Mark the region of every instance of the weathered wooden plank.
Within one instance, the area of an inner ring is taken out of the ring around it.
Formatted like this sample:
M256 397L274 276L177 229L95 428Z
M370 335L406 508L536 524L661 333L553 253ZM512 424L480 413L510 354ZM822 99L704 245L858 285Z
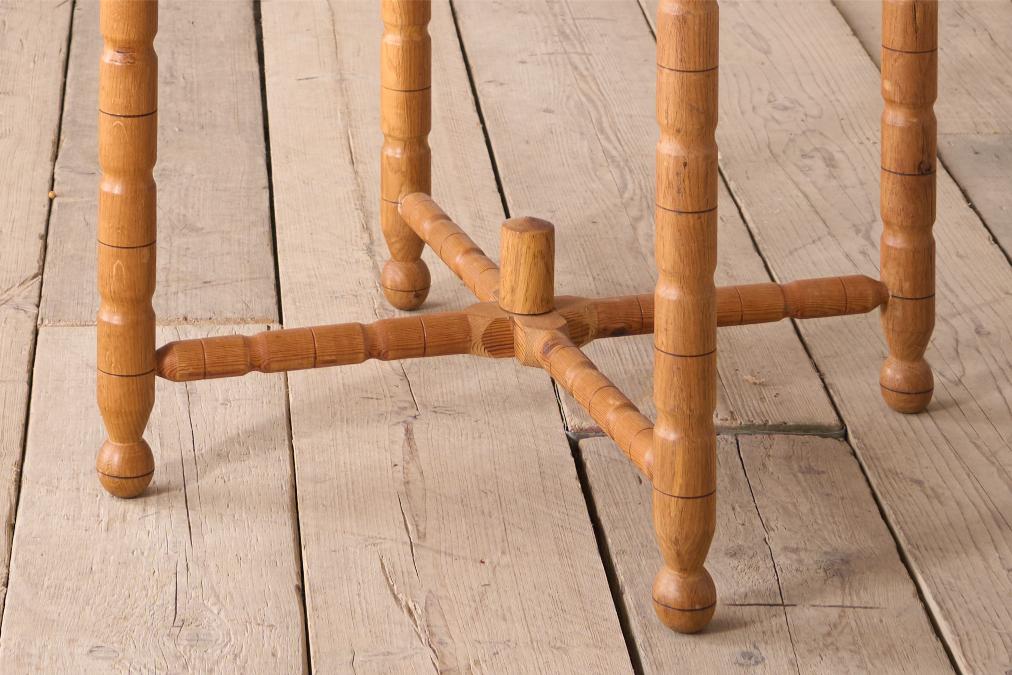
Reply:
M4 243L0 250L0 299L8 298L40 273L46 224L49 212L49 191L59 131L60 108L71 8L56 0L11 0L0 5L0 89L3 93L3 113L0 117L0 169L0 239Z
M45 327L40 330L21 494L0 647L0 672L210 671L226 664L241 672L300 672L306 669L294 503L294 484L286 424L276 416L286 408L283 378L242 378L181 385L161 381L148 435L158 467L147 496L135 501L116 500L105 493L94 476L94 455L104 436L94 398L95 330L89 327ZM174 339L207 335L210 328L162 328L160 338ZM212 330L232 331L237 327L221 326Z
M432 670L629 672L630 664L551 387L543 373L509 363L450 357L291 374L290 394L312 662L319 671L428 672ZM386 258L378 226L379 179L378 59L381 28L378 9L370 4L312 1L263 4L264 36L282 292L287 324L372 319L390 314L378 286L379 263ZM438 1L433 8L434 194L488 251L492 251L503 216L447 3ZM434 276L429 309L466 304L470 295L426 252Z
M717 530L707 565L718 587L720 605L707 632L692 638L675 638L655 620L648 589L661 562L652 533L650 488L608 440L581 440L580 448L592 494L644 672L671 672L673 663L687 672L740 672L743 667L760 672L952 672L947 661L851 451L843 441L802 436L739 436L718 438L719 493Z
M1012 255L1012 198L1009 187L1009 181L1012 174L1012 133L991 135L973 134L944 134L939 137L939 152L945 167L971 201L972 205L1007 255Z
M774 561L800 668L804 672L888 672L929 673L952 672L948 659L932 628L913 583L898 556L895 545L855 458L846 442L824 438L781 436L751 436L739 438L740 454Z
M744 668L757 672L783 673L797 670L796 659L776 577L776 572L733 436L718 436L718 474L717 527L707 565L718 589L718 607L711 624L702 635L677 637L656 619L651 598L651 585L662 562L654 536L651 511L651 487L608 438L582 439L579 445L590 490L631 633L645 673L696 672L738 672Z
M986 224L1007 254L1012 253L1012 197L1007 186L1012 172L1012 118L1007 114L1012 105L1012 3L987 0L946 0L939 4L939 96L936 108L939 130L939 153L947 169L968 196ZM835 4L877 65L880 59L881 30L880 3L867 0L838 0Z
M0 299L0 520L5 525L0 533L0 573L5 579L9 560L20 480L30 388L30 375L35 346L38 292L39 292L37 276L23 293ZM0 608L1 610L7 586L6 580L0 588Z
M877 374L885 349L877 319L869 315L798 324L846 423L850 437L958 667L968 671L1002 671L1012 662L1012 583L1006 571L1012 566L1012 533L1007 514L1012 512L1012 348L1012 295L1012 270L945 170L938 174L937 269L937 322L928 357L935 370L935 400L925 415L905 416L890 412L879 399ZM830 273L878 273L879 72L830 2L799 3L740 3L723 5L723 26L743 28L739 38L722 40L721 162L730 187L747 215L762 252L778 280Z
M155 176L159 188L158 275L154 306L160 322L213 320L221 323L278 321L257 50L252 4L249 0L162 2L156 48L159 53L159 155ZM96 0L82 0L76 4L61 147L55 177L56 198L50 228L41 314L43 324L91 324L97 304L95 284L81 282L94 278L97 182L97 64L101 48Z
M613 295L648 292L654 287L653 234L654 146L656 142L654 41L636 3L603 2L456 3L463 36L507 200L513 215L535 215L553 221L557 228L557 288L562 294ZM841 428L818 377L789 323L774 326L744 327L722 331L718 340L720 389L717 423L726 430L770 429L827 432ZM646 415L653 417L651 337L603 341L587 348L588 354ZM769 280L727 189L721 187L718 284L749 283ZM569 430L580 433L599 431L595 424L576 402L563 393L562 399Z
M10 1L0 4L0 158L0 267L0 521L6 525L0 535L0 574L6 577L19 483L39 299L45 234L49 213L49 192L57 143L64 72L72 6L57 0ZM7 584L0 589L0 607Z

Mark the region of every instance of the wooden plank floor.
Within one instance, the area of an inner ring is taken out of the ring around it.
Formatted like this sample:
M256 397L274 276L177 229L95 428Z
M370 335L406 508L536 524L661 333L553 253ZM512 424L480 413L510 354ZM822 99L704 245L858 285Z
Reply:
M939 321L928 355L937 372L936 400L923 416L896 416L878 399L877 369L885 350L876 316L726 329L720 333L719 525L709 562L721 599L712 628L697 637L674 636L655 621L648 591L659 562L650 521L649 488L586 414L542 373L509 363L453 357L179 385L161 382L148 433L158 466L149 494L129 503L105 496L94 477L93 458L103 433L94 400L95 65L99 48L96 0L0 0L0 486L1 672L589 672L1012 672L1012 313L1009 44L1012 4L988 0L942 2L938 226ZM371 0L164 1L160 21L158 340L393 316L376 283L385 253L378 226L378 9ZM653 286L654 0L434 0L434 194L493 257L503 217L534 214L556 222L559 292L618 296ZM870 0L722 2L720 284L877 271L878 3ZM595 343L590 355L652 416L649 336ZM434 281L427 310L457 308L471 298L428 251Z

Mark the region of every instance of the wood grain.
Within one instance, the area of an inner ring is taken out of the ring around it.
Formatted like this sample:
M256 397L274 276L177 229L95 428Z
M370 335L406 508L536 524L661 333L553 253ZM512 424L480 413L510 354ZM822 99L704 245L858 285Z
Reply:
M659 559L648 523L651 502L650 489L606 439L587 439L579 443L592 495L640 660L646 673L668 673L675 662L688 672L875 672L952 672L862 475L859 466L846 443L831 439L796 436L741 436L736 440L722 435L718 439L719 498L716 533L708 562L720 595L720 606L708 631L691 639L672 640L670 633L656 622L643 584L650 581Z
M34 353L45 234L49 215L49 192L58 139L63 77L72 5L58 0L27 0L0 3L0 91L4 91L0 124L0 198L0 319L0 522L14 523ZM0 570L6 573L11 547L12 527L7 526L0 535Z
M3 92L3 114L0 120L0 179L0 242L0 298L23 297L26 288L38 292L33 281L41 272L45 232L50 204L48 193L57 149L63 77L66 55L71 6L58 0L14 0L0 4L0 88ZM93 108L85 112L94 118Z
M104 43L99 65L98 131L99 181L97 244L97 280L100 302L96 318L97 348L97 401L108 436L98 451L96 461L97 477L109 493L122 498L138 497L148 485L155 469L152 452L143 435L155 399L155 315L152 307L156 270L156 185L152 173L156 161L158 60L153 45L158 25L158 3L127 0L101 0L100 5L100 29Z
M655 258L658 278L654 293L655 315L653 384L656 415L652 450L653 518L656 536L664 561L654 580L652 596L657 617L671 629L688 634L703 629L714 614L717 591L704 565L716 524L716 442L714 422L717 383L716 300L718 169L716 145L719 13L716 0L660 0L657 13L656 115L659 129L656 156Z
M278 320L255 32L251 3L235 0L207 3L188 0L163 4L159 19L159 147L157 171L159 229L157 287L153 305L160 322L272 322ZM43 325L93 323L98 296L92 283L81 283L95 275L94 242L98 170L96 155L97 64L102 46L96 0L82 0L76 4L61 145L55 179L56 198L49 232L41 315Z
M1012 533L1006 514L1012 512L1012 363L1011 358L1012 270L975 215L966 205L949 174L938 171L937 268L937 325L927 354L936 371L936 400L924 414L912 417L891 414L878 400L874 363L885 354L877 320L872 316L799 323L799 327L847 425L848 433L959 668L970 671L1000 671L1012 664L1012 585L1006 572L1012 562ZM720 144L722 168L755 233L760 248L777 279L839 272L876 274L878 254L878 119L881 112L877 70L833 5L827 2L801 3L741 3L723 7L727 26L749 26L745 39L723 41Z
M1012 254L1012 199L1009 195L1008 176L1012 174L1012 121L1007 113L1012 101L1012 3L984 0L947 0L939 3L939 98L936 107L939 124L939 151L943 164L965 193L1007 255ZM876 64L880 63L881 12L879 3L866 0L839 0L834 3Z
M882 306L881 321L890 353L880 371L881 394L888 405L899 412L916 413L923 411L929 403L934 389L932 371L924 355L935 321L935 242L932 233L936 210L937 123L933 108L937 93L937 0L883 0L883 37L881 77L883 104L881 129L880 216L884 227L880 239L880 275L890 294L889 302Z
M427 29L431 14L431 0L382 0L381 13L384 27L381 41L380 124L384 139L380 154L381 177L380 204L381 229L391 255L381 273L381 285L388 302L398 309L408 310L420 308L428 294L431 280L427 266L420 260L424 243L402 218L398 207L402 197L413 192L431 193L431 150L427 139L431 128L431 38Z
M225 664L245 672L304 672L306 668L294 502L294 484L286 425L275 416L286 408L284 378L239 379L184 385L161 382L148 436L159 467L147 497L129 502L110 498L93 478L92 455L104 435L97 409L90 404L95 386L95 333L92 327L54 327L41 329L32 396L32 410L0 651L0 669L4 672L212 671ZM197 337L228 327L161 329L159 338Z
M321 671L422 672L440 670L628 672L631 668L551 388L541 370L523 369L510 362L451 357L437 360L367 364L338 370L293 373L289 379L313 668ZM284 308L289 327L327 321L364 321L389 315L378 284L380 262L387 257L379 231L379 170L378 64L379 14L371 4L315 1L263 4L267 81ZM447 3L433 5L433 131L433 194L483 249L495 250L503 216ZM471 296L439 262L434 264L428 309L461 307Z
M534 1L504 4L465 1L454 3L511 215L533 215L553 222L557 229L556 289L561 294L600 296L642 293L654 286L653 241L654 148L657 137L655 117L655 45L639 8L633 4L601 1L546 4ZM839 424L819 381L790 325L726 329L719 334L717 426L728 430L783 429L825 432L839 430ZM651 339L623 338L589 346L588 354L648 417L654 418ZM752 283L768 279L730 195L719 185L718 284ZM600 431L577 403L561 396L569 430L582 434Z

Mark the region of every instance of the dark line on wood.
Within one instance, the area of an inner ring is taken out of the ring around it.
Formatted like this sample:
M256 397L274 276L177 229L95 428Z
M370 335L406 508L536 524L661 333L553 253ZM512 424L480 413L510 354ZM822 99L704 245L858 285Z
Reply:
M954 672L959 673L966 671L961 670L954 654L928 602L923 588L916 575L912 564L901 544L898 534L886 514L883 503L870 478L868 470L848 434L846 439L848 447L860 470L882 521L885 525L892 539L899 558L916 591L919 601L937 639L941 645L947 657Z
M994 230L989 226L987 221L977 207L962 184L957 180L955 175L949 170L945 162L945 159L940 150L938 152L937 161L950 177L958 189L965 203L974 213L978 218L981 224L998 250L1002 252L1007 262L1012 266L1012 249L1006 250L1002 245L1001 241L995 234Z
M129 119L148 117L157 114L157 109L146 113L130 114L119 114L106 111L99 109L99 112L110 117Z
M780 579L776 559L772 545L769 540L769 533L754 493L744 460L740 444L736 439L735 446L742 472L751 496L756 513L764 532L764 540L768 549L773 571L778 589L786 627L794 656L795 670L800 674L800 667L796 647L787 612L788 605L783 593L783 586Z
M483 112L471 64L467 52L454 0L449 0L449 6L461 54L464 64L473 101L480 124L496 185L500 198L505 218L511 218L510 210L488 128Z
M734 193L725 175L722 166L717 171L734 205L740 219L744 225L754 251L759 258L770 280L776 283L782 283L775 275L769 262L761 251L753 226L747 218L738 198ZM841 433L845 435L847 431L846 424L837 404L831 394L824 374L815 359L809 346L803 337L798 323L799 319L787 316L787 318L799 343L805 352L810 364L820 380L824 393L841 425Z
M283 326L284 321L279 258L275 200L270 133L265 62L265 51L263 33L261 0L253 0L252 4L257 51L258 68L260 80L260 98L262 114L262 122L268 192L269 222L270 226L275 279L275 289L277 309L277 321Z
M905 50L888 46L884 44L880 44L881 48L894 52L898 53L907 54L930 54L938 51L938 48L936 48L925 50ZM834 7L835 9L835 2Z
M665 66L657 62L657 67L664 70L677 73L693 74L696 73L705 73L719 70L717 66L700 69L682 69ZM677 609L676 607L671 609Z
M654 491L658 493L674 499L680 499L689 500L702 499L716 495L716 490L712 490L706 494L685 496L671 494L660 489L655 486L652 486ZM677 609L679 608L672 607L672 609Z
M733 427L724 427L717 423L717 435L730 437L749 436L759 435L764 436L772 435L783 436L801 436L842 439L846 440L845 428L840 427L832 428L795 426L791 427L773 425L765 426L755 425L737 428ZM586 431L566 431L571 435L579 440L596 438L609 437L604 431L588 430Z
M154 372L156 372L157 368L153 368L149 370L142 373L132 374L121 374L109 372L104 370L99 367L96 367L96 371L108 376L126 378L132 378L143 377L148 375Z
M132 250L145 248L157 245L157 239L148 243L140 245L127 246L110 244L97 239L98 244L105 247L122 250Z
M567 437L581 488L597 545L599 556L603 566L615 609L634 673L641 675L645 672L642 664L642 660L630 621L630 608L626 606L613 557L608 545L603 524L594 498L578 438L566 432Z
M42 248L38 262L39 290L36 305L36 325L32 336L26 387L26 406L15 490L13 514L14 518L10 526L10 545L7 551L7 564L3 572L3 593L0 597L0 636L6 617L7 605L6 601L10 591L10 572L13 555L16 525L19 518L25 462L34 391L34 375L40 331L39 315L41 315L42 293L44 286L45 266L49 245L48 240L54 200L50 199L48 204L42 240ZM57 106L59 111L55 132L55 143L51 152L51 168L49 186L49 193L55 190L55 170L58 160L62 137L65 108L68 71L73 40L74 20L77 0L70 0L71 5L66 40L66 49L62 72L62 82Z
M269 204L269 216L273 254L278 322L283 328L284 318L280 271L271 146L266 75L262 7L262 0L253 0L252 4L260 81L260 92ZM298 494L298 479L291 419L291 397L288 374L284 373L284 418L292 483L293 542L295 550L296 564L299 571L298 589L302 623L302 632L306 672L313 673L312 650L308 614L305 562L302 555L303 543Z
M668 212L678 215L699 215L717 211L718 207L716 206L698 210L680 210L666 207L660 204L655 202L656 207Z
M926 172L905 172L893 170L880 165L880 170L893 175L905 177L928 177L936 175L936 169Z
M291 395L288 374L284 372L284 412L285 428L289 451L288 455L292 480L292 502L294 531L293 535L295 547L296 563L299 573L298 588L303 626L303 634L307 671L313 673L311 642L308 615L308 610L305 561L302 555L303 541L301 530L301 519L298 494L298 474L291 420Z

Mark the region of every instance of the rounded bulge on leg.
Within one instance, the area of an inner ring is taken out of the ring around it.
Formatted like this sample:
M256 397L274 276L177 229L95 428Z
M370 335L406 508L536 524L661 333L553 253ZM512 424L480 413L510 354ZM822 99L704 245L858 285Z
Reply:
M380 279L383 292L388 302L397 309L406 310L414 310L419 308L427 298L431 283L430 273L426 264L422 259L411 261L388 260L382 269Z
M665 564L656 575L652 591L654 609L659 619L669 628L681 633L694 633L703 629L711 620L716 607L716 591L714 583L704 564L715 529L715 494L694 498L679 498L654 490L653 505L655 532Z
M99 371L97 395L100 409L109 437L100 448L96 460L96 467L101 484L112 495L122 498L138 497L146 488L152 479L155 467L152 451L142 435L153 406L155 375L154 371L138 376L119 376Z
M133 498L142 494L152 480L154 469L154 461L152 452L146 441L140 439L136 442L120 444L108 440L104 442L99 451L96 461L96 467L102 486L112 495L121 498Z
M933 396L933 376L931 368L927 361L923 358L916 361L903 361L890 355L884 363L880 373L880 388L882 397L890 408L898 412L909 414L918 413L926 409Z

